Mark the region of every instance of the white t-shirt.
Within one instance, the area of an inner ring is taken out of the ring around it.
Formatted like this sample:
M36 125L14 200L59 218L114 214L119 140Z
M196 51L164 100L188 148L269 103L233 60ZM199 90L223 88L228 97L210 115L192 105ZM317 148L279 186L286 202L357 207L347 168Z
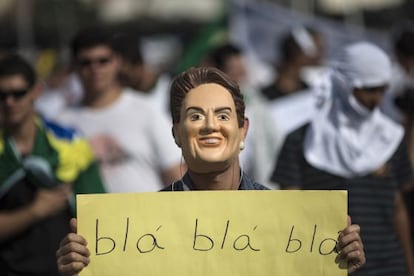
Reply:
M120 97L111 106L100 109L91 109L87 107L82 107L67 109L57 117L58 121L78 128L90 140L95 153L100 162L101 171L108 192L134 192L157 191L163 187L160 172L180 163L181 152L174 142L171 130L171 124L165 114L156 107L146 98L138 94L131 89L125 88Z
M153 100L156 105L168 115L169 113L169 91L171 83L171 78L167 75L164 74L159 76L155 85L151 90L150 92L146 94L152 100Z

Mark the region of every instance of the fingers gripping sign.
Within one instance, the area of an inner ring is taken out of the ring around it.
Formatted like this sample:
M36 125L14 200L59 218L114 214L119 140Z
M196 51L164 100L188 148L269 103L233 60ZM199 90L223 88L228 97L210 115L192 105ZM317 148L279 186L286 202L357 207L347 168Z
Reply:
M346 261L348 272L351 273L355 271L365 264L366 260L363 245L360 234L360 225L352 224L350 216L348 216L348 221L347 226L344 230L339 232L337 247L338 257L341 259Z
M62 241L61 240L60 246L56 253L59 273L64 276L73 276L77 275L82 269L88 265L90 261L89 257L90 253L87 247L87 241L80 235L76 234L77 230L77 221L73 218L70 222L73 233L68 233Z

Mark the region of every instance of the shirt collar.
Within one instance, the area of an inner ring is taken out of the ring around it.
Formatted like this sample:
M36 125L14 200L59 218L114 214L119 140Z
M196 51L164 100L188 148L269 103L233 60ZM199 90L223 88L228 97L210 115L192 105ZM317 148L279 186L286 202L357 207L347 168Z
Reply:
M172 189L174 191L189 191L194 190L194 184L188 172L183 176L183 178L182 179L174 183ZM241 179L239 187L238 191L239 190L253 190L255 189L254 182L241 171L240 174Z

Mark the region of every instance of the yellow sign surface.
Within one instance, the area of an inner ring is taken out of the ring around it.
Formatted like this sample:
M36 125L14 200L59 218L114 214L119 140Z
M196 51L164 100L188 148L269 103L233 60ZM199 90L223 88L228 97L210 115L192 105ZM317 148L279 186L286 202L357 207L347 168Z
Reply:
M86 238L91 255L91 263L82 271L81 276L93 275L198 276L225 276L310 275L347 275L345 264L338 260L338 255L334 249L339 231L346 227L347 217L347 193L343 191L208 191L193 192L169 192L83 195L77 195L78 225L78 233Z

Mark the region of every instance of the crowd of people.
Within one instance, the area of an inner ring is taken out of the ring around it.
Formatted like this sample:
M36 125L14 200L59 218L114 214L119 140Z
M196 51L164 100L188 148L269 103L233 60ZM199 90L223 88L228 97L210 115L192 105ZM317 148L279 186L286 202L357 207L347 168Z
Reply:
M78 32L71 42L72 62L61 85L49 90L37 77L33 66L19 55L12 53L0 56L0 268L2 275L75 275L89 264L89 251L84 238L76 233L76 204L73 195L85 193L112 193L160 191L298 189L311 190L348 190L348 212L353 221L342 232L338 239L339 250L348 263L348 271L360 275L414 275L412 194L414 189L412 166L414 151L412 128L414 97L414 27L406 25L393 37L394 53L387 53L378 46L366 41L356 41L337 49L337 56L331 61L325 61L323 34L310 27L298 27L288 30L278 45L280 59L276 66L274 80L264 87L255 87L250 82L242 48L229 42L214 48L199 65L171 77L156 71L145 63L137 36L129 33L112 33L101 27L86 28Z

